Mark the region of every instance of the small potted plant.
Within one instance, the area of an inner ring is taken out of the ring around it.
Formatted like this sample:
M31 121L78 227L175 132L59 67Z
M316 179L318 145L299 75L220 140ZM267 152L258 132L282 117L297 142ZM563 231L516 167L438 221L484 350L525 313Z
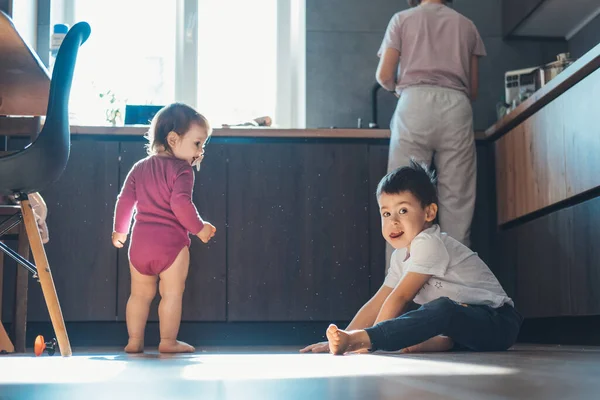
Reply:
M116 95L111 89L107 91L99 94L99 97L106 102L105 117L106 121L112 126L122 125L123 123L122 101L120 101Z

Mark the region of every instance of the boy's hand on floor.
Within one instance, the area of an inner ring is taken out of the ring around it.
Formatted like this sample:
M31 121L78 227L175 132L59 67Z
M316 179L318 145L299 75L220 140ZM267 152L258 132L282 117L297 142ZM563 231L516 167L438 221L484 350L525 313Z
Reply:
M117 248L123 248L124 245L127 239L127 234L120 233L116 232L112 232L112 244Z
M216 227L209 222L205 221L202 229L197 235L200 239L202 242L207 243L215 235L216 231Z
M308 352L317 353L329 353L330 349L329 348L329 344L326 340L325 342L321 342L307 346L299 351L302 353L310 353Z

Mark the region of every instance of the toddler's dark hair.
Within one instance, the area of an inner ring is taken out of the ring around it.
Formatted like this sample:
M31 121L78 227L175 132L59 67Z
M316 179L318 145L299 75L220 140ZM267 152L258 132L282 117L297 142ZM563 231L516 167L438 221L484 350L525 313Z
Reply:
M160 109L152 120L151 125L146 137L149 142L146 146L147 154L152 155L164 150L171 151L170 147L167 141L168 134L172 131L181 136L188 132L192 124L196 124L205 129L210 137L211 131L210 124L206 118L191 107L182 103L173 103Z
M438 204L437 192L436 187L437 180L435 173L431 172L425 164L420 164L411 158L409 165L404 167L399 168L389 173L379 182L376 193L378 199L383 193L390 194L397 194L403 192L409 192L418 199L423 208L431 204Z

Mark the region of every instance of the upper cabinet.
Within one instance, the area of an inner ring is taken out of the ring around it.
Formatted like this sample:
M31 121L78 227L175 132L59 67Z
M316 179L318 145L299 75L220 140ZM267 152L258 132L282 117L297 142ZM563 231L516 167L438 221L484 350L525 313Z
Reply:
M591 21L600 14L600 0L503 0L503 31L505 37L538 37L570 39Z

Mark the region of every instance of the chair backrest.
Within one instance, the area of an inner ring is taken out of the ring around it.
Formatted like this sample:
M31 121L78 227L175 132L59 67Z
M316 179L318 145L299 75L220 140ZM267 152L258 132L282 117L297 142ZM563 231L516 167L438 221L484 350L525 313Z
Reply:
M68 105L73 75L79 47L87 40L91 31L89 24L81 22L74 25L69 31L63 41L58 53L51 81L46 121L38 137L32 144L22 151L0 158L0 194L8 194L17 192L30 193L39 191L56 181L60 176L66 167L70 150L70 133L68 109Z

